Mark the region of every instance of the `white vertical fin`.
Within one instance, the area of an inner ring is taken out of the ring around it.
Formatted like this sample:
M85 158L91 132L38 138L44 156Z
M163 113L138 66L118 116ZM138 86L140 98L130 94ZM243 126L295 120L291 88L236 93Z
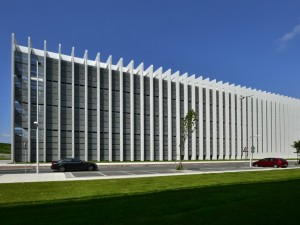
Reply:
M199 129L199 154L198 152L199 158L197 159L202 160L204 159L203 142L204 139L203 134L203 123L204 119L203 114L203 80L202 76L197 79L198 80L199 98L199 111L198 115Z
M31 120L31 50L31 40L29 36L28 38L28 116L27 114L28 122L28 139L27 143L28 149L27 161L30 162L31 162L31 123L32 125Z
M164 146L163 129L164 125L163 120L163 96L163 89L162 72L162 68L159 68L158 72L159 86L159 160L162 161L163 161L163 150Z
M144 65L142 62L139 67L139 69L138 73L140 76L140 160L143 161L144 161L145 155L145 145L144 136L145 138L144 129L144 92Z
M96 77L97 83L97 161L99 162L101 159L101 129L100 125L101 121L101 105L100 92L101 94L100 85L100 53L97 53L96 60L95 59L97 74L97 79Z
M196 90L195 89L195 75L193 75L189 78L191 78L191 101L192 105L191 105L194 112L196 112L196 99L195 94ZM191 158L192 160L196 160L196 128L195 128L192 134L192 153Z
M171 161L172 159L172 149L173 151L172 140L173 133L172 128L172 88L171 75L171 71L170 69L166 71L166 76L168 88L168 96L167 94L168 102L168 160Z
M89 148L88 142L89 138L88 140L88 67L87 63L88 57L88 52L86 49L84 56L85 75L85 154L84 154L86 162L88 159L88 146Z
M212 128L211 128L213 132L212 133L212 158L213 160L217 160L217 111L216 92L216 80L212 80L214 81L211 81L212 95Z
M228 84L227 82L224 86L225 100L225 159L230 159L230 154L229 149L230 151L229 138L230 138L229 133L229 101L229 97Z
M231 97L231 147L231 159L236 159L236 118L235 114L236 110L235 104L236 106L235 99L236 93L236 89L235 85L230 85Z
M110 55L106 63L108 68L109 80L109 130L108 128L109 132L109 161L112 161L112 67L112 56Z
M118 63L119 67L120 85L120 161L122 162L124 159L124 123L123 116L124 118L123 94L123 74L123 58L121 58Z
M153 75L153 65L151 65L147 70L149 71L150 83L150 161L154 161L154 92Z
M15 162L15 131L14 133L15 125L15 84L15 78L14 80L15 74L15 50L16 46L14 33L12 33L12 37L11 42L12 42L11 49L11 158L12 162Z
M188 86L187 84L188 74L186 73L182 75L183 79L184 87L184 118L188 112L189 108L188 110ZM184 160L188 160L189 158L189 136L188 136L185 142L184 151Z
M134 161L135 157L134 156L134 146L135 144L134 139L135 129L134 131L135 121L135 112L134 107L135 103L134 98L134 75L133 71L134 67L134 61L132 60L128 66L129 71L130 75L130 160L133 161Z
M72 73L72 158L75 158L75 81L74 60L74 48L73 46L71 55Z
M58 53L58 86L58 159L61 159L61 44L59 44Z
M43 102L44 106L43 113L43 127L44 125L43 134L43 161L46 162L47 160L47 131L46 133L47 127L47 119L46 121L47 115L47 65L47 48L46 41L44 41L44 66L43 70L44 74L43 81Z
M237 146L236 151L237 159L242 159L242 152L241 137L241 127L242 129L241 122L241 103L242 99L240 97L240 86L237 86L236 89L236 116L237 114L236 121L237 126L236 128L237 132L236 133L236 137L237 141L236 146Z
M180 110L180 85L179 78L180 74L178 70L175 74L176 86L176 158L177 156L176 160L180 160L181 156L180 147L181 149L181 134L180 130L181 128L180 123L181 125Z
M223 114L224 116L223 109L223 92L224 94L223 88L223 84L221 80L217 85L218 85L219 93L219 103L218 101L219 109L219 159L223 160L224 158L224 148L223 146L224 142L224 138L223 125L224 119Z
M211 130L210 123L210 91L209 80L208 77L205 81L206 93L205 95L206 99L205 98L206 105L205 109L206 121L206 159L210 160L211 158L211 154L210 149L211 151L210 133L210 128Z

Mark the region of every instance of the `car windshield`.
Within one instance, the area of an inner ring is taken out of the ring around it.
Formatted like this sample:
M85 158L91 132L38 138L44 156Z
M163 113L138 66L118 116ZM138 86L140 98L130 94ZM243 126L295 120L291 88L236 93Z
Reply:
M67 158L67 159L62 160L66 162L71 162L71 159Z
M73 160L72 158L72 162L80 162L82 160L75 158Z

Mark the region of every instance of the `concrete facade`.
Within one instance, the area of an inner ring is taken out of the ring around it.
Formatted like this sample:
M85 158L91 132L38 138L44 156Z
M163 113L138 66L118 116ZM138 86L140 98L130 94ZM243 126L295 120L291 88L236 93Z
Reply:
M183 117L192 108L198 115L197 125L194 133L190 135L182 155L185 160L206 160L245 159L244 149L254 148L253 158L274 156L287 158L296 156L291 144L300 137L300 100L263 91L192 75L176 73L160 68L154 70L153 65L145 69L143 63L137 66L132 60L127 66L123 66L123 58L113 65L111 56L102 62L99 52L94 60L89 60L87 50L82 58L74 57L75 49L73 48L70 55L61 54L61 44L57 53L47 51L45 41L43 50L32 48L30 37L27 46L17 45L13 34L12 37L12 160L35 162L37 154L36 121L39 129L38 148L40 161L49 161L67 157L78 157L85 160L106 161L163 161L178 160L180 156L179 144Z

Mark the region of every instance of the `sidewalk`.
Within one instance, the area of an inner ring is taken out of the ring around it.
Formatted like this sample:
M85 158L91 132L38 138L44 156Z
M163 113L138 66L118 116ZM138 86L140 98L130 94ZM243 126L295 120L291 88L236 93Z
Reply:
M34 173L23 173L21 174L6 174L0 175L0 183L15 183L34 182L38 182L57 181L65 181L66 179L66 177L64 173L42 173L38 174Z

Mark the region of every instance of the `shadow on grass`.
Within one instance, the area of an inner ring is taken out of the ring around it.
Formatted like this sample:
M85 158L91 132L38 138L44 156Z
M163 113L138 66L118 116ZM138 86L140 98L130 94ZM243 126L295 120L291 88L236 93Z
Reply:
M285 224L296 224L300 221L298 220L300 191L299 193L300 179L276 182L243 184L176 190L172 191L166 191L148 194L142 194L102 198L67 200L51 202L28 203L16 206L0 206L0 212L1 224L50 224L57 223L66 225L71 224L172 224L202 224L209 225L228 224L232 225L237 224L242 225L249 224L254 225L274 224L281 221Z

